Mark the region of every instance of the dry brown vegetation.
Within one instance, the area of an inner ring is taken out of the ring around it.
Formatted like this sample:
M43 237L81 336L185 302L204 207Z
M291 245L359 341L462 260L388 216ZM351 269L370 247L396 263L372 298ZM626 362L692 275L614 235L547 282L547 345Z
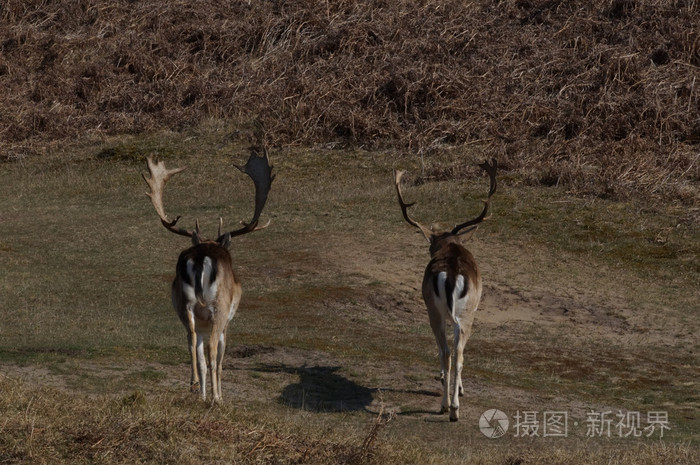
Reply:
M138 390L120 399L108 397L78 403L63 392L52 389L36 390L23 384L0 377L0 387L4 393L0 401L0 408L4 413L4 421L0 428L0 464L38 463L164 463L197 464L204 458L209 463L257 463L351 464L370 463L374 452L366 446L375 436L384 419L378 418L361 445L327 439L312 439L301 431L295 433L281 433L250 418L244 419L233 409L210 410L202 406L190 409L191 401L182 397L177 399L149 398Z
M242 123L257 118L264 123L273 142L283 144L329 143L371 147L394 147L424 154L446 146L475 143L498 155L503 168L518 174L526 183L561 184L576 192L623 198L635 195L680 200L691 206L698 203L700 123L700 7L695 0L612 0L396 1L371 0L320 2L306 0L221 2L213 0L192 1L8 0L0 8L0 157L10 160L45 151L55 141L92 136L185 128L210 118ZM457 165L428 175L461 176L463 171Z
M364 440L355 433L338 436L315 438L301 430L280 433L275 426L256 421L255 417L228 407L210 409L201 405L192 407L191 399L181 395L165 397L147 396L138 390L121 398L99 396L80 402L58 390L47 388L40 389L0 376L0 388L5 393L0 399L0 406L4 414L0 429L0 463L5 464L170 464L295 464L352 465L430 463L445 463L430 457L412 456L402 449L395 450L372 444L379 430L387 420L380 415L367 430ZM510 465L575 463L579 465L661 463L672 465L694 464L699 454L691 447L681 444L652 443L639 444L613 452L601 447L571 451L564 447L541 450L532 449L503 455L479 450L470 462L484 465ZM459 459L454 463L466 463Z

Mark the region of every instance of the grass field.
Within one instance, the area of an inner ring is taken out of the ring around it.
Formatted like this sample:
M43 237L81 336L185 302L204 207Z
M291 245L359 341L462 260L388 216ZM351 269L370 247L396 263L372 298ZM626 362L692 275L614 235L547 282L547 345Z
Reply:
M0 258L4 265L0 280L0 464L118 463L445 463L523 464L530 463L696 463L700 457L698 366L700 232L692 208L574 197L561 188L525 186L517 173L503 173L491 218L468 245L483 269L485 292L465 354L463 413L457 425L437 413L440 402L437 352L420 297L420 280L429 256L423 238L402 221L391 182L391 168L408 169L405 198L419 201L414 215L424 221L458 221L477 214L488 183L473 165L488 155L477 148L446 150L425 158L389 151L364 152L298 148L271 151L277 175L264 216L273 220L270 228L235 240L231 251L245 294L230 328L223 378L224 404L213 409L188 393L188 358L184 330L170 307L169 288L177 255L189 243L163 230L144 192L145 155L155 155L189 169L169 183L165 201L169 215L182 214L185 225L199 218L205 230L213 232L219 215L230 225L251 217L252 183L230 165L245 160L246 152L227 125L211 122L189 131L114 138L0 166ZM542 422L537 437L515 437L518 413L567 412L567 437L545 437ZM505 437L490 440L479 431L479 415L493 408L506 412L511 424ZM640 431L648 425L648 412L666 412L670 429L636 437L623 422L640 412ZM592 414L610 412L610 434L588 435ZM459 160L470 175L458 181L425 175L453 166Z

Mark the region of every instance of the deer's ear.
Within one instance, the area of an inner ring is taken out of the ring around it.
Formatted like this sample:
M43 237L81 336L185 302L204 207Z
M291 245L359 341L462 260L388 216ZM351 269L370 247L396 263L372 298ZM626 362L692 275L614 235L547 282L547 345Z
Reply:
M222 236L221 235L217 241L219 245L227 249L230 247L231 237L231 235L229 231Z

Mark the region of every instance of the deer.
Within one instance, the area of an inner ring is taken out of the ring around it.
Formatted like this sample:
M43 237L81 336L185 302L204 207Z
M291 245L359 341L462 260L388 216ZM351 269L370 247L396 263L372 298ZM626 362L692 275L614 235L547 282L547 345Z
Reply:
M441 415L449 411L449 421L459 421L459 397L464 394L462 380L463 354L466 343L470 336L475 313L480 302L482 291L482 281L480 272L473 255L461 243L470 239L478 228L480 223L490 218L489 210L492 196L496 191L497 185L496 181L497 163L496 159L492 159L491 164L487 161L479 165L490 177L490 186L488 196L479 215L450 229L435 225L429 228L410 217L407 210L416 203L405 203L401 190L401 181L405 171L394 171L394 181L400 207L404 218L410 225L419 229L428 242L431 259L425 269L422 285L422 295L426 306L430 324L438 346L441 370L440 377L443 387ZM452 323L454 333L453 346L454 356L452 360L446 332L446 322Z
M201 234L198 220L195 221L195 230L188 230L177 226L180 216L171 221L167 217L163 204L163 193L166 181L186 168L167 169L163 161L155 161L150 157L146 158L150 177L141 174L151 190L147 193L164 227L170 232L191 238L192 246L181 252L176 265L176 274L171 287L171 298L173 307L186 330L191 362L190 390L201 395L202 402L207 400L207 364L211 371L212 404L220 403L222 398L221 382L223 357L225 352L227 327L236 312L242 296L241 283L233 271L231 254L229 248L233 237L261 230L269 226L270 221L260 226L259 219L266 202L274 178L267 151L264 147L262 156L253 148L249 158L244 166L233 165L252 179L255 187L255 205L252 220L246 223L241 221L242 227L222 233L223 219L219 218L218 234L215 240L208 239ZM205 339L207 340L208 358L205 358Z

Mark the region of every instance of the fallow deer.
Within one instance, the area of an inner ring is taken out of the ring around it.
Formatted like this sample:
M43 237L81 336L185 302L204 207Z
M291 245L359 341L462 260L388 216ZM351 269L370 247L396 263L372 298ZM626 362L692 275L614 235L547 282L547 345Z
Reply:
M394 178L397 195L404 219L411 225L419 229L430 244L431 259L425 270L422 286L422 294L426 305L431 327L437 342L440 358L443 393L441 413L449 412L450 421L457 421L459 417L459 396L464 394L461 375L463 364L463 350L470 335L473 321L482 293L482 283L479 269L473 256L460 242L471 237L481 222L489 218L490 199L496 190L497 161L493 159L491 164L485 162L479 166L488 173L490 180L490 189L481 214L473 219L457 225L453 229L434 231L412 219L406 211L415 203L407 204L403 200L400 183L405 171L394 171ZM452 364L446 331L446 325L448 321L453 325L454 333L453 349L454 357Z
M176 267L176 275L171 288L172 304L186 329L191 359L191 371L190 390L200 393L202 400L207 400L207 360L205 356L204 339L208 338L208 362L211 372L212 399L214 403L220 402L222 396L221 385L222 363L225 350L227 326L235 314L242 295L241 285L232 268L232 260L229 249L231 238L265 228L270 222L259 226L258 222L274 178L266 149L260 157L254 149L244 167L233 165L252 178L255 186L255 206L252 220L238 229L222 233L223 220L219 218L219 228L216 240L208 240L202 236L197 220L194 232L176 226L180 216L170 221L165 212L162 199L165 183L174 175L181 172L185 168L167 169L163 163L148 158L147 162L150 178L143 176L150 188L149 196L164 227L175 234L190 237L193 245L180 254Z

